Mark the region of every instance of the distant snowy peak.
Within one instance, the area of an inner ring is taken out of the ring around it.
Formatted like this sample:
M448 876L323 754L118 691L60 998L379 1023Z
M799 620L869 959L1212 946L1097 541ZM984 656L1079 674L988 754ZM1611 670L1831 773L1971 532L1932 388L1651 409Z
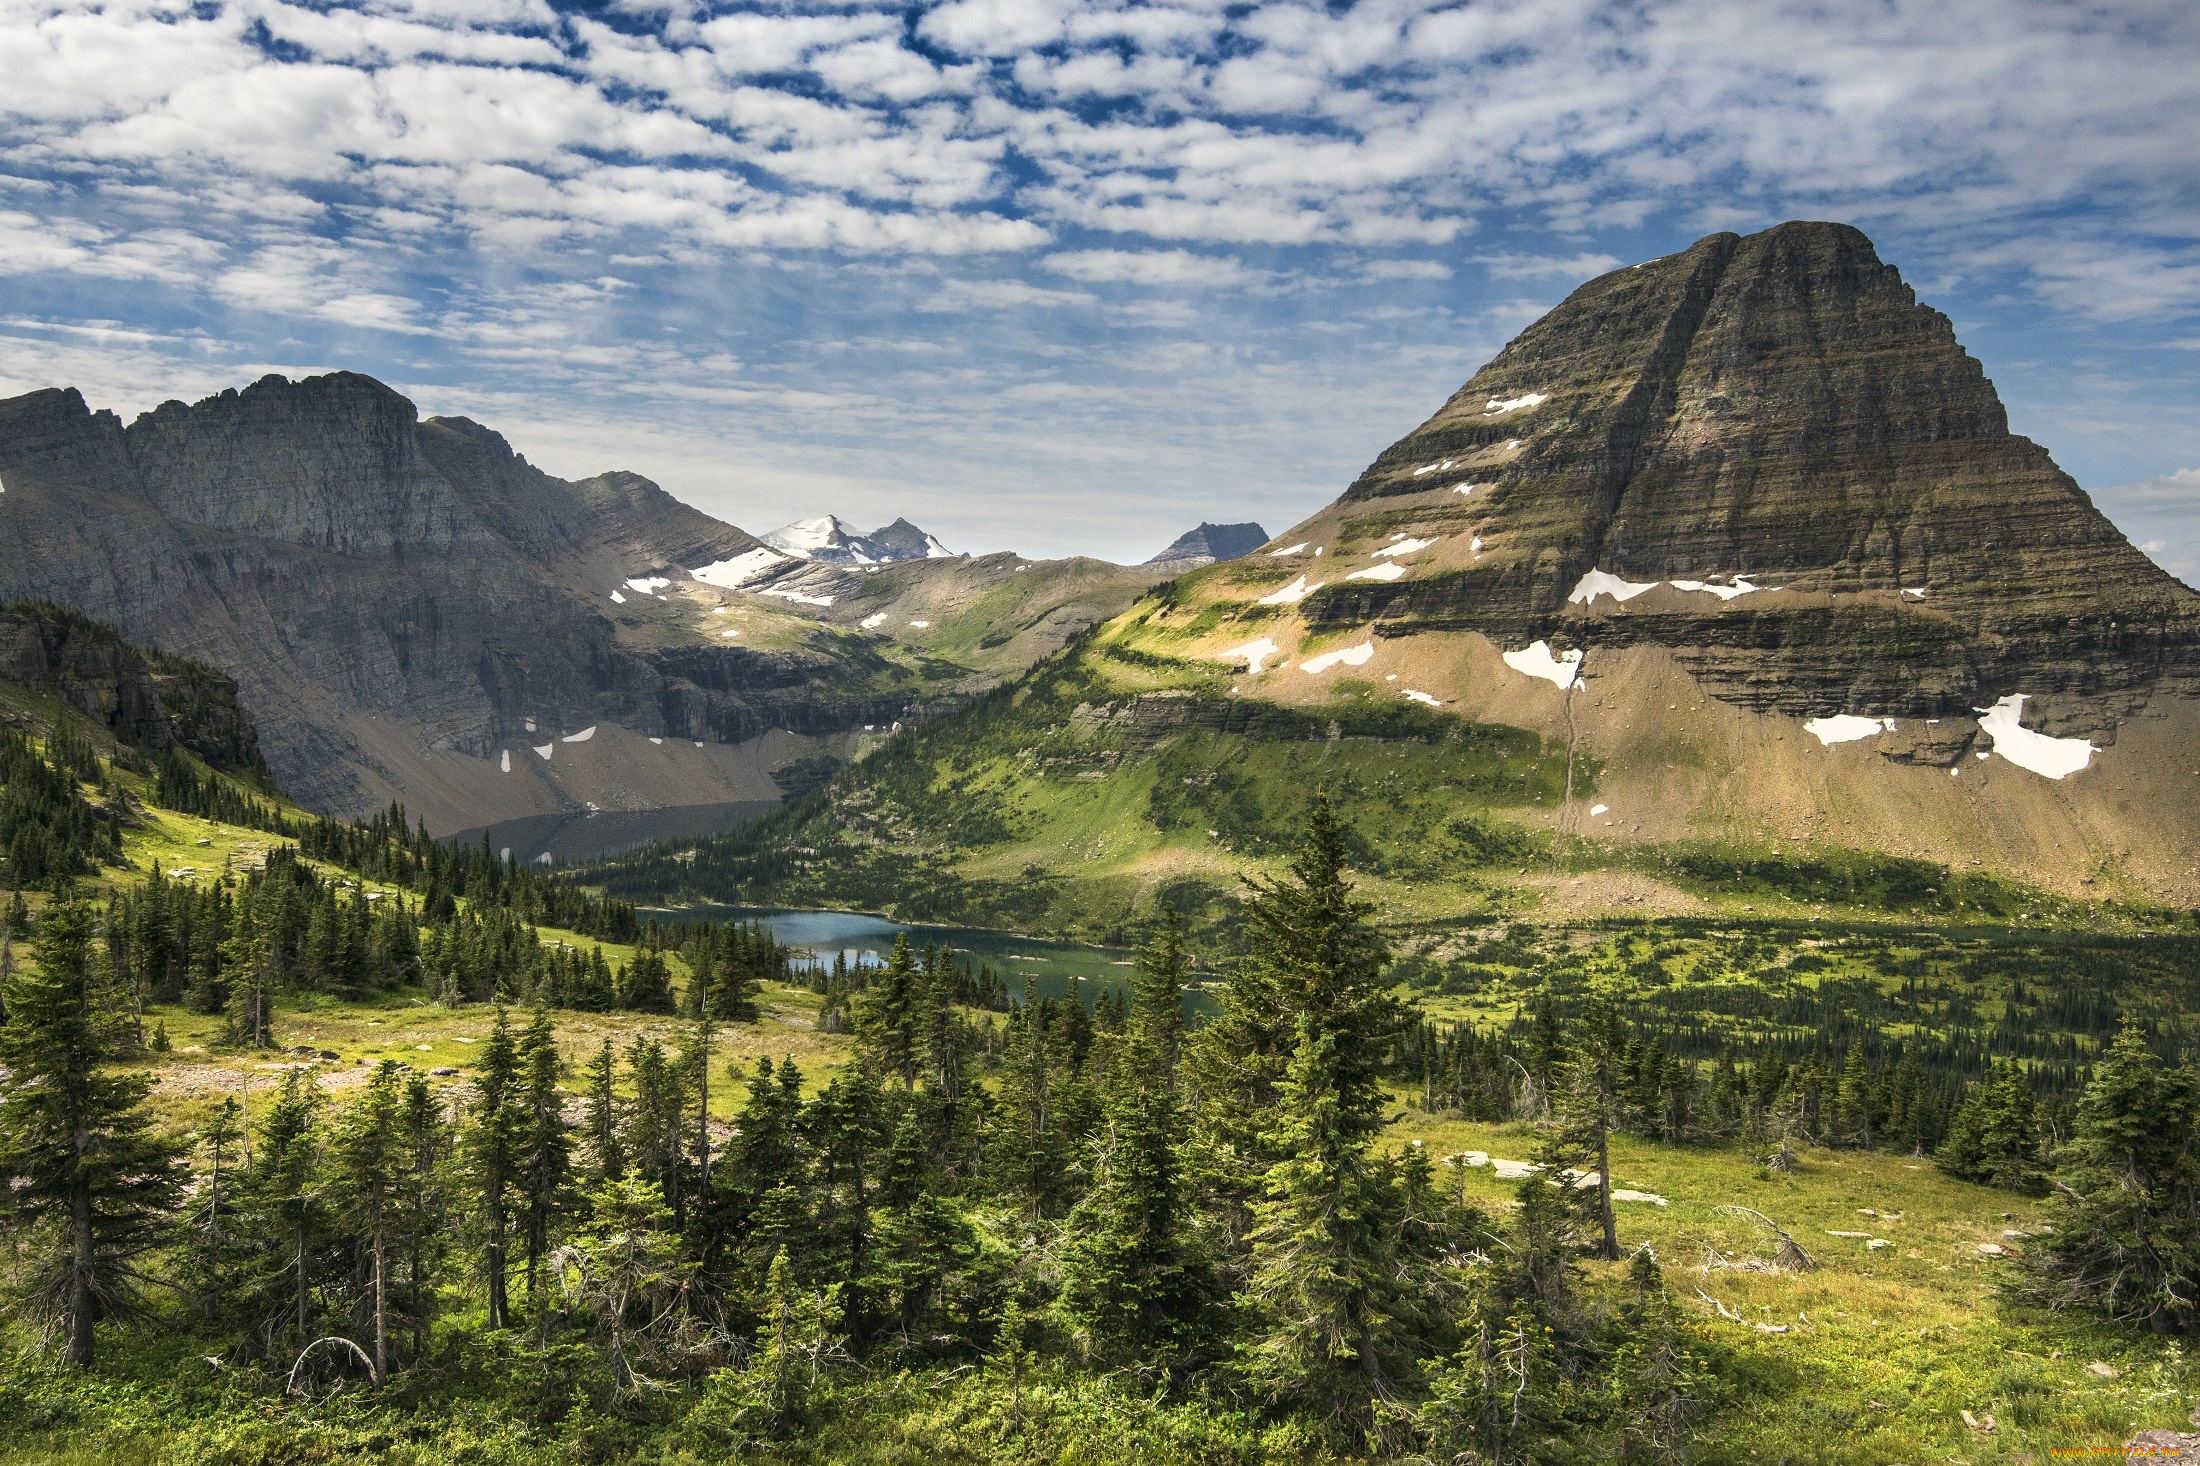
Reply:
M788 555L817 562L871 564L935 558L953 558L955 554L930 535L903 518L870 533L855 532L833 515L794 522L761 537L764 543Z
M1223 525L1204 522L1183 535L1146 563L1150 565L1181 565L1191 568L1240 557L1266 543L1270 536L1257 522Z

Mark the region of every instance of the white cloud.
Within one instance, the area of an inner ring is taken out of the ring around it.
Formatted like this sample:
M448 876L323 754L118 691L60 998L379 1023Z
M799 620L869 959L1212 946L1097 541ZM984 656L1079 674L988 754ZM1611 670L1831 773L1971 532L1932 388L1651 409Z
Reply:
M1248 284L1271 278L1271 273L1247 268L1239 259L1197 254L1183 250L1086 250L1059 252L1045 257L1043 264L1056 272L1084 282L1123 282L1159 286L1180 285L1223 286Z

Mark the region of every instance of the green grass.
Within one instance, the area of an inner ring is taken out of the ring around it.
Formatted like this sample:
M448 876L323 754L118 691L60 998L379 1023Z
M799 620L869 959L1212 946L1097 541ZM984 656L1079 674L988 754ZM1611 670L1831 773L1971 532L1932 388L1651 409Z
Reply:
M2054 1216L2053 1205L1948 1179L1923 1160L1863 1152L1807 1150L1797 1173L1767 1176L1746 1147L1684 1148L1622 1138L1614 1146L1613 1185L1664 1196L1670 1204L1619 1203L1621 1247L1652 1246L1678 1296L1694 1304L1703 1330L1739 1355L1741 1393L1697 1459L1705 1462L1882 1463L1940 1461L2044 1463L2051 1448L2117 1445L2139 1429L2181 1426L2200 1395L2200 1370L2174 1345L2002 1307L1993 1292L2025 1243L2006 1234L2028 1232ZM1410 1111L1390 1131L1394 1144L1420 1142L1438 1157L1469 1151L1529 1160L1537 1140L1530 1127L1477 1125ZM1761 1211L1796 1238L1820 1264L1815 1271L1771 1271L1775 1237L1752 1220L1720 1210L1733 1204ZM1439 1172L1487 1207L1505 1209L1518 1183L1497 1180L1494 1167L1439 1167ZM1993 1435L1973 1431L1960 1417L1964 1409L1997 1420ZM1894 1245L1877 1251L1836 1231L1865 1231ZM1729 1322L1696 1296L1701 1290L1747 1321ZM2010 1258L1981 1255L1980 1242L2008 1249ZM2095 1362L2117 1371L2109 1380L2089 1371Z

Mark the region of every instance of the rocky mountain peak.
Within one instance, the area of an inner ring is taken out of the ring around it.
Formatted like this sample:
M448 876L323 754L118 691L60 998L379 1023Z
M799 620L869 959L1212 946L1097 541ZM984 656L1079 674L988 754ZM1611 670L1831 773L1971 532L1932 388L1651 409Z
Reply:
M935 558L953 558L953 552L903 517L869 534L855 531L831 514L790 523L762 536L764 544L796 558L823 563L876 564Z
M1146 563L1150 565L1179 565L1188 569L1240 557L1260 547L1270 538L1259 523L1218 524L1204 522L1182 535Z
M1422 425L1382 453L1318 525L1341 537L1332 554L1409 539L1446 545L1369 579L1336 578L1306 600L1304 614L1317 625L1377 623L1387 636L1443 627L1584 648L1650 641L1671 647L1724 698L1790 712L1957 714L2021 691L2034 699L2033 716L2102 727L2168 677L2183 687L2200 677L2200 601L2140 554L2038 445L2014 434L1984 369L1856 228L1799 221L1747 236L1713 234L1682 252L1592 279L1508 345Z

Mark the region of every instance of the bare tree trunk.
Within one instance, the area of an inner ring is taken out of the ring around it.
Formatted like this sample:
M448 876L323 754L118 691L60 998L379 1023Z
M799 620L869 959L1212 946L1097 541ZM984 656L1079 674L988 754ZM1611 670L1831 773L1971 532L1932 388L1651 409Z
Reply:
M67 1355L69 1363L80 1368L91 1368L95 1358L93 1273L95 1264L93 1216L89 1188L80 1181L74 1189L71 1207L71 1235L72 1249L67 1328ZM79 1157L83 1148L80 1136Z
M505 1219L500 1205L491 1207L488 1219L489 1231L487 1253L489 1328L496 1329L507 1328L509 1309L506 1278L505 1237Z
M375 1348L373 1378L374 1385L379 1388L387 1382L388 1333L388 1318L386 1280L386 1241L378 1225L373 1242L374 1280Z
M295 1304L297 1329L300 1337L305 1337L307 1331L308 1309L308 1295L306 1261L306 1231L304 1223L300 1221L295 1232L294 1253L296 1292Z
M1616 1224L1611 1197L1609 1149L1609 1129L1600 1114L1597 1128L1598 1150L1598 1197L1603 1236L1601 1256L1606 1260L1617 1260L1620 1255L1616 1235Z

